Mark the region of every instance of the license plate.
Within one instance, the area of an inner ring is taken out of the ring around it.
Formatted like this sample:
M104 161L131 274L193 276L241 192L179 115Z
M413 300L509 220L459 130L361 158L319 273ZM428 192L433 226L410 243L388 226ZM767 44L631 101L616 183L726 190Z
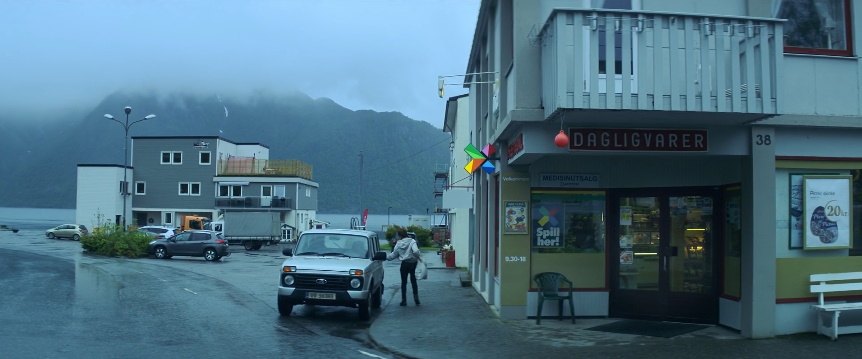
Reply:
M336 296L335 293L326 293L312 292L308 292L306 297L309 299L336 300Z

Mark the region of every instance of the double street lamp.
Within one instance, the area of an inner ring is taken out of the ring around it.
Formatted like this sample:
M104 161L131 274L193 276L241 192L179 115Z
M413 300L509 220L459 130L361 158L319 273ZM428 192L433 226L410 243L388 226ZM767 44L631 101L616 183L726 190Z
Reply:
M104 117L120 124L124 129L124 140L123 144L124 162L123 172L124 170L123 182L121 188L123 199L122 226L123 231L127 231L126 224L127 197L129 194L127 177L128 161L128 135L130 127L139 122L152 119L157 116L153 114L150 114L141 119L129 122L129 116L132 110L133 109L129 106L124 107L125 117L125 122L118 120L113 116L109 114L105 114Z

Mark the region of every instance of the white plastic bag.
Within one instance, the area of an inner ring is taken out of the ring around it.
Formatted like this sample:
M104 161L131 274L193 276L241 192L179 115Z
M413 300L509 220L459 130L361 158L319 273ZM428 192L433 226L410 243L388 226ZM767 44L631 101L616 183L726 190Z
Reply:
M424 261L420 260L419 260L417 264L416 271L416 277L419 279L427 279L428 275L428 269Z

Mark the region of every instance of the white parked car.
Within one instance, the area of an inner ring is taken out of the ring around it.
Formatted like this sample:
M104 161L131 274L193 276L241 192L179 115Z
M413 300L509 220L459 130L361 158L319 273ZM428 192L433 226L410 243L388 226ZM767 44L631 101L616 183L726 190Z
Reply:
M361 230L315 229L303 231L294 248L285 248L282 253L288 257L282 263L278 293L278 309L281 316L289 316L294 306L300 304L326 306L345 306L359 309L360 320L369 320L371 308L379 308L382 300L384 275L383 262L387 256L385 252L380 251L378 238L375 232Z
M146 233L150 235L156 239L163 239L172 237L175 233L173 227L159 226L143 226L137 230Z

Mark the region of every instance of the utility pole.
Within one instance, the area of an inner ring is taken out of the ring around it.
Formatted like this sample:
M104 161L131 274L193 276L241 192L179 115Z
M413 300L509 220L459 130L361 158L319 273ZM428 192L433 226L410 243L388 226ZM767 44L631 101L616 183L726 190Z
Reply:
M361 221L363 213L362 199L363 195L363 153L361 150L359 153L359 217Z

